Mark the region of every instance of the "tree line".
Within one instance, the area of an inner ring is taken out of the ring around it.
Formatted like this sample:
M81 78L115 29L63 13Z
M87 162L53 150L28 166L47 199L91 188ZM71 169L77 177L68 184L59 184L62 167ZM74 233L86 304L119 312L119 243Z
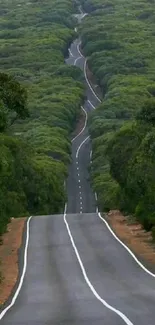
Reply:
M93 188L97 192L100 209L106 211L113 209L119 209L128 214L133 214L139 220L146 230L151 231L155 238L155 159L155 61L154 53L155 49L154 33L155 27L155 10L153 1L133 0L128 1L120 0L91 0L81 1L82 6L89 14L83 21L80 31L82 40L82 47L85 54L88 58L88 65L95 76L97 82L100 86L103 96L103 101L99 106L91 115L89 122L89 127L92 140L93 152L91 173Z
M71 157L71 135L80 112L80 106L84 97L84 90L82 82L82 74L78 68L67 66L64 60L68 53L68 47L74 37L74 27L76 23L73 15L75 8L72 0L47 0L43 2L37 0L29 2L7 1L2 0L0 11L0 154L0 235L4 232L11 217L62 213L66 197L66 192L64 186L64 181L67 176L67 170Z

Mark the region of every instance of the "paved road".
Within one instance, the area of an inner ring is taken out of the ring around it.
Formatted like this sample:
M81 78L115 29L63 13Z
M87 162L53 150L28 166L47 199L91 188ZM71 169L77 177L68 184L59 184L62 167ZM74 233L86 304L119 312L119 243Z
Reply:
M90 164L91 146L87 125L83 132L74 140L72 144L72 163L69 170L69 175L67 183L68 204L67 205L67 213L76 213L78 212L83 213L96 212L96 202L94 194L92 191L89 180L89 173L88 169ZM86 68L85 66L86 60L83 56L80 50L80 39L76 39L72 44L69 52L70 54L69 58L66 61L67 64L75 65L79 67L83 71L85 76L86 76ZM101 101L97 98L87 79L85 79L86 93L87 99L83 105L85 118ZM80 148L80 146L83 142L83 144Z
M144 271L114 237L96 212L96 203L94 195L90 188L89 179L87 168L89 163L91 147L89 139L80 147L81 143L89 136L86 128L73 142L72 155L73 159L67 184L68 196L67 214L62 215L33 217L30 222L30 232L27 263L26 273L22 287L15 303L7 312L4 317L0 313L1 325L7 325L102 325L148 325L155 325L155 278ZM99 103L88 85L87 90L88 99L83 107L87 113ZM74 63L79 55L77 46L78 40L72 44L70 57L68 63ZM76 61L80 67L84 68L84 57ZM23 263L21 261L21 273ZM12 301L10 300L6 306Z
M4 325L49 325L53 324L80 325L104 325L121 325L125 324L144 325L154 325L155 315L155 310L154 306L155 298L155 280L141 269L113 237L104 224L98 217L96 213L90 214L67 214L66 219L70 228L70 230L91 284L101 298L128 317L132 323L126 323L114 312L104 306L96 297L88 285L81 271L80 266L70 240L63 215L35 217L30 221L30 240L29 245L27 271L22 288L15 304L6 314L0 323Z

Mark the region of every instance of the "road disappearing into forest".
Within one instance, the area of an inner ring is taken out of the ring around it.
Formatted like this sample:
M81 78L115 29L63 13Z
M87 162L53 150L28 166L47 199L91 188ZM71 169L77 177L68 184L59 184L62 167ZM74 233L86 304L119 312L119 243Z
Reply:
M91 145L87 125L88 114L99 104L100 100L89 83L86 73L86 61L80 50L80 40L76 39L72 44L69 50L69 56L67 63L79 66L84 71L86 87L87 100L82 108L85 118L84 127L72 141L72 163L69 170L69 176L67 182L68 201L63 215L58 215L34 217L28 220L25 235L25 243L20 261L20 274L19 281L12 296L7 303L0 315L1 325L56 325L60 324L73 325L124 325L155 325L155 275L142 267L126 248L122 246L99 213L96 203L96 198L90 186L88 169L91 158Z

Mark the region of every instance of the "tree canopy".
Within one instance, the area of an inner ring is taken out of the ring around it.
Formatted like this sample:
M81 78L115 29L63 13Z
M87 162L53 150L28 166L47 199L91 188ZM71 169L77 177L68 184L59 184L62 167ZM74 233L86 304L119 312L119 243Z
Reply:
M74 28L76 22L74 16L75 8L72 0L46 0L42 2L38 0L29 2L19 1L2 0L0 11L0 106L0 222L0 235L4 232L7 224L11 217L58 213L63 211L66 195L64 184L67 175L68 165L71 160L71 135L80 112L80 107L84 97L84 90L81 71L76 67L67 66L64 61L68 54L68 48L75 35Z
M89 121L89 126L92 139L93 151L93 159L91 171L93 187L98 194L100 209L107 210L118 208L129 214L134 214L147 230L151 230L155 233L154 229L155 221L154 207L155 203L154 190L155 179L154 178L155 162L154 157L155 111L155 59L154 55L155 47L154 37L155 21L155 10L153 1L134 0L127 1L121 0L110 1L100 0L79 0L89 14L84 19L80 29L83 50L88 59L88 65L96 78L97 83L99 84L103 95L103 101L92 114Z

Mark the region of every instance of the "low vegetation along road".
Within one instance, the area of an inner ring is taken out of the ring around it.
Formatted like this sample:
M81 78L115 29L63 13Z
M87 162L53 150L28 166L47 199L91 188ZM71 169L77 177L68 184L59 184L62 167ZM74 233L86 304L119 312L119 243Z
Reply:
M82 109L85 117L85 123L83 128L80 132L72 141L72 155L73 161L71 166L67 183L68 197L68 202L65 207L64 215L58 215L34 217L28 220L25 235L24 258L21 262L19 282L14 293L0 315L1 325L30 325L73 324L80 325L84 324L129 325L154 325L155 321L155 275L145 269L117 239L109 228L105 221L98 212L95 196L92 192L89 182L88 167L91 157L91 148L87 126L87 115L100 101L88 81L86 74L86 61L79 50L80 40L76 40L71 46L67 63L76 65L83 69L85 75L87 88L87 99Z

